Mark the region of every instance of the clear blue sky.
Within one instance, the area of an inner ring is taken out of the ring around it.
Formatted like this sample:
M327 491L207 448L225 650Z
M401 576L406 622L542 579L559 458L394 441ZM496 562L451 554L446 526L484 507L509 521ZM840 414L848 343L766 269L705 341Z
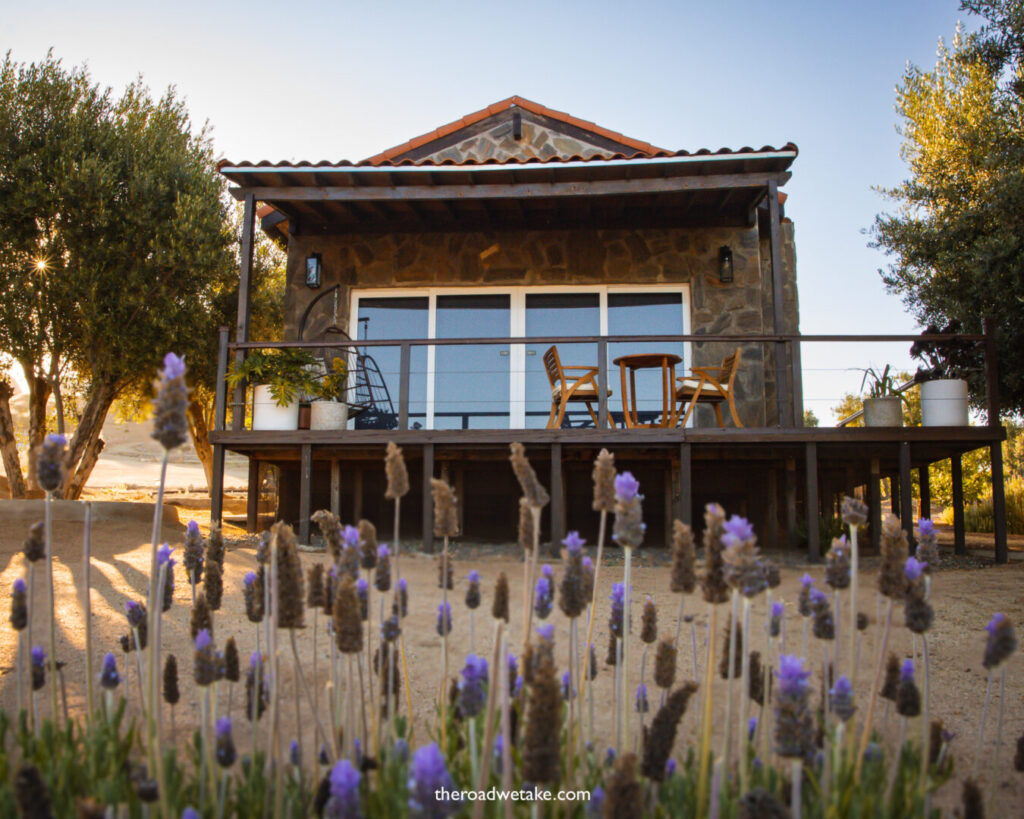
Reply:
M872 188L896 184L907 172L899 156L893 93L908 61L931 68L940 35L950 40L962 15L955 0L892 0L888 2L579 2L458 3L454 2L180 2L169 4L96 1L7 5L0 31L0 48L27 62L42 57L49 46L68 64L88 63L95 80L119 90L139 74L156 91L176 84L198 123L209 120L218 153L234 160L363 158L514 93L669 149L797 143L800 150L787 191L787 213L796 224L802 332L912 332L916 327L897 298L887 295L876 271L886 262L864 233L885 202ZM826 423L841 392L859 387L858 373L824 373L825 369L891 363L910 368L905 346L853 349L805 345L806 404Z

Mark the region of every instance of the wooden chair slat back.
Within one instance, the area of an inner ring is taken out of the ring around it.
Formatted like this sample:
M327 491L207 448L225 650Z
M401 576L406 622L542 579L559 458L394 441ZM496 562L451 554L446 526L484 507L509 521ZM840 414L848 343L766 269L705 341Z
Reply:
M742 350L739 347L735 352L722 360L719 376L720 382L730 390L738 370Z
M557 386L565 390L565 378L556 345L551 347L543 353L543 360L548 379L553 391Z

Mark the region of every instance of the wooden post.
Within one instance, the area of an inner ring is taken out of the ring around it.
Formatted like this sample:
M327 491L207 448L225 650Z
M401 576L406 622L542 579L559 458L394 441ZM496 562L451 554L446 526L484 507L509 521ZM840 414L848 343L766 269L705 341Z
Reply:
M361 466L357 466L353 468L353 479L354 483L353 490L353 518L357 521L363 518L363 470Z
M870 539L872 551L877 555L880 551L881 519L881 498L880 483L881 479L880 470L880 462L878 458L872 458L870 462L869 479L867 489L867 501L869 508L870 530Z
M551 501L550 522L551 554L558 554L561 542L565 536L565 505L564 480L562 458L562 447L561 443L556 442L551 445L550 459L551 477Z
M930 477L929 472L929 466L927 464L918 468L918 472L920 495L920 511L919 516L923 519L931 519Z
M767 472L767 484L765 492L767 497L766 524L764 528L764 544L767 549L772 550L776 549L778 545L779 511L779 490L778 469L772 465Z
M797 458L786 458L785 463L785 532L786 542L791 549L797 549Z
M301 449L300 483L299 522L299 544L310 544L311 489L313 461L311 444L302 444Z
M599 412L598 410L599 428L604 429L609 427L607 383L608 349L608 341L603 339L598 342L598 372L597 376Z
M226 391L226 376L228 356L229 327L221 326L219 333L219 339L215 393L214 431L220 432L225 430L227 404ZM215 443L212 447L213 460L210 491L211 497L211 522L221 526L223 515L223 499L225 452L223 445Z
M692 445L688 443L681 443L680 448L680 519L684 523L693 527L692 469Z
M914 540L913 508L913 498L911 472L911 453L909 441L902 441L899 446L899 495L900 499L899 512L902 525L913 553Z
M250 456L248 467L247 498L247 508L246 531L250 533L256 533L258 529L259 485L260 464L258 460Z
M1001 440L990 443L992 498L993 506L995 563L1000 564L1008 563L1008 552L1003 462Z
M408 430L410 381L411 353L411 344L403 343L400 347L400 371L399 394L399 410L398 429L403 430Z
M340 517L341 483L341 471L339 459L333 458L331 461L331 472L330 505L331 513L336 517Z
M252 193L245 194L240 256L240 271L235 342L247 342L249 338L249 331L251 300L250 288L253 259L255 219L255 199ZM232 430L242 430L245 413L245 384L239 384L234 391L232 421ZM239 367L245 359L245 352L240 350L234 355Z
M899 516L901 507L900 502L900 490L898 476L898 471L896 475L889 477L890 499L890 510L893 515Z
M954 551L956 555L967 555L965 532L962 460L962 456L958 454L951 457L951 475L954 530Z
M428 553L434 553L433 526L433 505L431 487L431 482L434 472L434 444L428 443L423 446L422 511L423 529L423 550Z
M812 561L820 561L821 553L819 522L819 497L817 451L815 442L807 442L805 446L806 484L806 514L808 534L808 559Z
M773 330L776 335L782 335L785 331L784 282L780 227L780 209L776 180L770 180L767 184L767 192L769 216L769 244L772 272ZM775 342L775 359L777 415L777 425L781 427L792 427L794 423L792 417L793 403L788 381L787 346L785 342Z
M463 536L465 532L464 522L465 516L465 471L462 463L455 465L455 474L453 483L453 487L457 500L457 528L459 536Z
M223 519L223 496L225 457L224 445L214 444L212 448L213 452L213 458L211 496L211 523L221 526Z
M789 343L790 359L790 380L792 395L792 407L794 426L799 427L804 427L804 406L802 388L802 359L801 340L797 340Z

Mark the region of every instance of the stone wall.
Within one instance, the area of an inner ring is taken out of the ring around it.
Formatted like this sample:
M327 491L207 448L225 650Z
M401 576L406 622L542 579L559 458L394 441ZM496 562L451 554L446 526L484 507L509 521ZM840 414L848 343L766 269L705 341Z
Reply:
M286 304L286 339L296 339L299 317L320 291L311 291L304 286L304 259L312 252L322 253L325 288L340 282L339 325L348 326L351 289L429 286L688 283L690 287L691 330L694 334L767 333L772 331L770 259L766 241L759 238L757 227L629 230L576 230L359 235L292 236L289 244ZM772 352L757 344L744 345L741 368L736 383L739 412L746 427L775 423L774 378ZM783 224L788 330L798 327L792 224ZM716 364L737 345L716 343L693 344L694 364ZM322 300L306 325L305 339L312 339L331 321L329 298ZM735 278L729 285L718 281L718 248L726 244L733 249ZM697 418L700 426L713 423L709 408L701 407Z

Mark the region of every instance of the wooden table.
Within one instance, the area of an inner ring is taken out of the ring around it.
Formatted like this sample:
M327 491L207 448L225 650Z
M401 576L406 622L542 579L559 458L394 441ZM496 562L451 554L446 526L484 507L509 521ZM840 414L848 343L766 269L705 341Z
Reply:
M642 353L618 357L612 362L620 367L624 422L626 428L663 428L675 426L677 419L675 396L675 366L683 361L680 356L669 353ZM637 400L635 380L636 371L640 369L658 369L662 370L663 410L660 422L646 423L639 423L637 419Z

